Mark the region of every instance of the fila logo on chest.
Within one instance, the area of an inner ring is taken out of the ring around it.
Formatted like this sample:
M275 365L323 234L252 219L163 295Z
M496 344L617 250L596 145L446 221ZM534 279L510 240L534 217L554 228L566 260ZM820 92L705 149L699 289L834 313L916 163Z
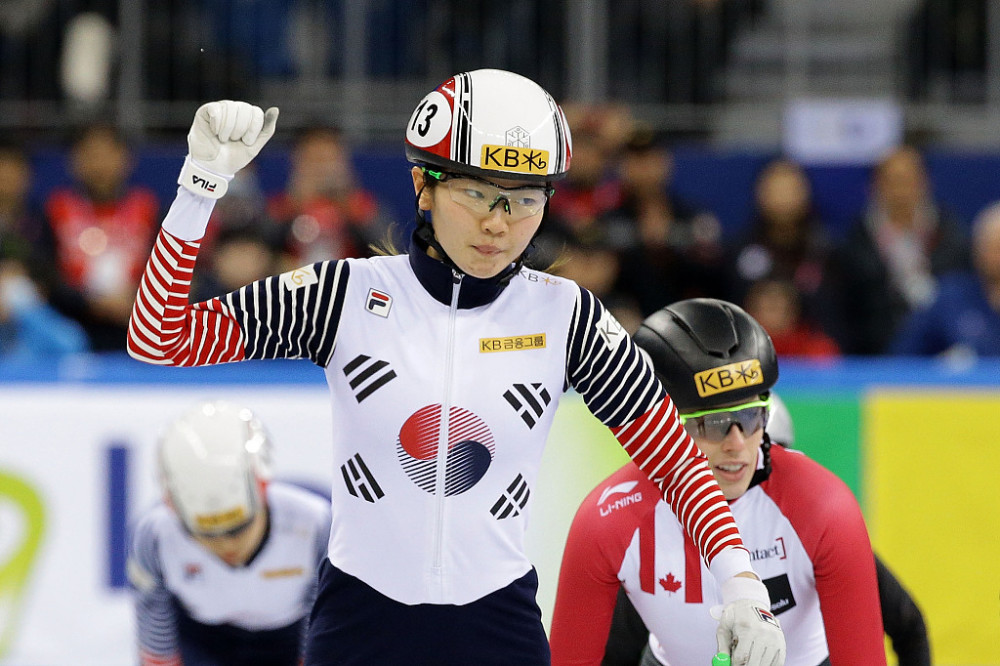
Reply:
M388 293L374 288L370 288L365 301L365 309L371 313L386 318L388 318L392 303L392 298Z

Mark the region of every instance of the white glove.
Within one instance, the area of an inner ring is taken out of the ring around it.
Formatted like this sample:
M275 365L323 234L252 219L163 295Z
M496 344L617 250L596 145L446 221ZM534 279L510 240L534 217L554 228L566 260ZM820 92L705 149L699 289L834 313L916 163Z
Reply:
M271 107L265 112L258 107L239 101L224 100L204 104L197 111L187 138L189 150L178 183L200 196L218 199L224 195L233 176L256 156L274 133L279 112L277 107Z
M759 580L743 577L734 577L722 583L721 588L724 605L711 608L711 615L720 622L717 631L718 650L730 655L733 666L783 666L785 659L785 640L778 621L770 611L770 601L766 587Z

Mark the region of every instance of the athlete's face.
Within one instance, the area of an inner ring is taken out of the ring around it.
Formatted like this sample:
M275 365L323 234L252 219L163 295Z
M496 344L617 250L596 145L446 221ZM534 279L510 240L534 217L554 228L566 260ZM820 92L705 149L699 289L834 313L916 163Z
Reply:
M460 269L469 275L479 278L489 278L495 276L521 256L540 225L544 210L527 217L515 219L507 212L502 202L489 213L478 214L454 200L449 194L447 183L440 183L433 187L424 189L419 201L420 209L431 212L435 236L444 250ZM489 181L507 190L532 184L517 180L498 179ZM425 176L421 168L415 167L411 170L415 192L419 192L424 185Z
M227 564L235 567L244 565L257 550L266 531L267 519L267 511L260 511L245 528L233 534L221 536L207 536L196 534L191 535L197 542Z
M763 426L752 433L744 433L738 424L734 423L730 427L725 437L720 440L699 436L694 436L695 443L708 459L708 463L726 499L733 500L742 496L748 489L756 466L764 431Z

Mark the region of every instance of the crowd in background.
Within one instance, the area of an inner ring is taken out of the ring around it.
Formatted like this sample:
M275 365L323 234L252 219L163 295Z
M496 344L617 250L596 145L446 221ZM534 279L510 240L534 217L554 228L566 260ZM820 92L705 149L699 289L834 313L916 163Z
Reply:
M756 177L753 212L742 238L726 239L714 215L677 198L671 194L672 163L669 143L621 117L622 108L603 113L570 108L575 143L574 164L567 182L560 185L542 236L564 251L565 266L557 269L598 294L630 331L644 317L674 300L695 297L723 298L742 305L767 328L781 357L900 354L984 356L1000 354L1000 213L994 206L983 211L970 227L935 200L922 154L915 146L903 145L889 152L872 168L869 201L844 238L835 242L813 203L809 178L802 166L780 155L766 164Z
M32 162L29 147L10 140L0 141L0 359L86 351L124 351L127 324L140 277L168 203L159 200L151 188L131 179L134 153L124 135L111 125L93 124L82 128L67 147L70 185L54 188L39 203L31 199ZM301 131L290 151L290 168L285 189L266 197L251 169L241 173L215 208L192 296L199 300L221 295L261 277L323 259L366 255L370 245L390 232L389 222L372 194L359 187L338 129L318 126Z
M674 300L703 296L739 303L767 328L782 358L894 354L978 356L1000 355L1000 204L987 207L970 226L934 200L922 154L914 145L899 145L872 168L868 204L843 238L835 242L814 206L807 172L792 160L778 155L756 177L753 212L740 237L726 239L716 215L680 199L671 191L674 168L670 143L635 120L627 106L570 105L565 108L574 132L573 166L567 179L559 183L534 248L532 264L575 280L598 295L630 332L646 316ZM83 351L124 351L126 325L142 268L167 204L131 177L133 149L112 125L94 124L82 128L68 147L71 184L46 193L42 202L30 201L32 166L30 148L7 140L0 144L0 354L11 357ZM323 259L367 256L385 236L405 229L411 220L393 220L375 194L362 187L353 169L351 150L335 127L314 126L297 133L290 147L287 180L280 192L263 193L252 169L240 173L216 208L193 287L194 298L201 300L226 293L261 277Z
M577 281L600 296L630 331L649 313L677 299L706 295L737 302L765 325L782 357L897 354L1000 355L1000 210L987 207L976 221L961 220L934 200L919 145L902 145L873 167L868 204L845 236L834 237L815 205L804 166L779 155L759 172L753 191L754 208L739 237L727 237L715 214L674 194L672 144L631 115L635 105L651 102L698 103L722 99L715 75L724 66L735 35L776 8L769 0L629 0L607 16L607 47L615 65L608 90L622 105L568 105L575 144L569 180L559 184L535 251L534 263ZM123 61L124 5L117 0L19 0L0 4L0 100L68 102L66 123L80 121L81 131L66 146L70 184L45 193L42 201L30 200L33 144L0 139L0 355L6 358L84 351L121 351L137 280L168 202L131 177L135 152L109 112ZM217 207L192 294L204 300L279 270L322 259L362 256L393 227L405 230L413 221L393 219L374 193L363 188L352 168L351 149L338 128L296 122L289 164L284 190L264 193L252 169L240 174ZM142 4L142 98L154 102L256 97L264 80L344 75L344 26L351 7L340 0L172 0ZM558 95L565 85L569 4L516 0L498 9L489 3L371 0L363 4L365 33L391 41L393 49L369 48L361 64L368 77L422 76L448 61L467 67L500 66L532 76ZM985 63L984 0L913 0L905 49L912 70L906 96L925 98L936 68L947 67L980 92ZM84 117L103 117L103 123L86 124Z

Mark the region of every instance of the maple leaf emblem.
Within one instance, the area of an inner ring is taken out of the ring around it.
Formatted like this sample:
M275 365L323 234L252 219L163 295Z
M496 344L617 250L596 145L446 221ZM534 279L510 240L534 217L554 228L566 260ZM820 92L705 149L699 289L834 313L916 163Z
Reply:
M659 579L659 582L663 589L670 593L676 592L682 587L682 583L674 577L672 573L668 573L666 577Z

